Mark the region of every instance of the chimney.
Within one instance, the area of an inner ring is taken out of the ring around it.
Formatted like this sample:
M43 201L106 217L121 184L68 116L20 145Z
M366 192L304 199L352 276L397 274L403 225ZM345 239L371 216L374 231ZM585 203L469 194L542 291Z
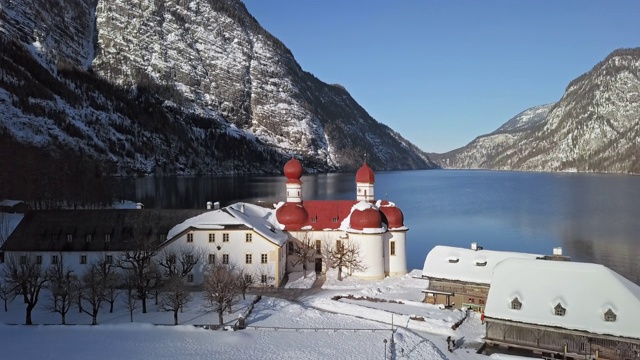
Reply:
M539 259L547 260L560 261L571 261L571 257L563 255L562 248L563 247L554 247L553 250L553 255L546 255L542 257L538 258Z
M213 203L209 201L206 204L206 208L207 210L211 210L212 209Z
M137 203L136 204L136 209L143 209L144 207L145 206L141 203L139 202Z
M212 205L214 206L214 210L219 210L220 208L220 203L218 202L216 202Z
M476 242L472 242L471 245L471 250L477 251L478 249L477 243Z

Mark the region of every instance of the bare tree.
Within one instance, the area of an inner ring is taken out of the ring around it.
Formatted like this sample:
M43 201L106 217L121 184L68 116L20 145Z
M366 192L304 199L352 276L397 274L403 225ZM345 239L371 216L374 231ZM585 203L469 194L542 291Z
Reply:
M66 315L69 311L73 302L76 298L78 291L78 280L72 268L64 265L64 257L62 253L58 253L59 260L51 265L47 271L49 282L48 286L50 299L48 310L53 313L58 313L61 317L61 324L66 324Z
M258 277L258 279L256 279L256 282L259 282L261 287L265 288L269 286L269 281L275 279L275 278L272 267L271 267L267 265L262 265L258 270L256 274Z
M32 311L35 307L39 298L40 292L47 282L48 278L47 273L41 264L36 260L36 256L31 254L12 255L7 256L3 272L3 277L7 283L13 290L16 294L21 294L26 305L25 324L32 325Z
M103 302L111 302L111 309L117 296L116 289L117 276L114 267L104 259L100 259L91 263L90 265L80 277L81 288L78 307L81 311L92 317L92 325L97 325L97 317Z
M4 304L4 311L7 312L8 310L8 303L12 301L16 297L16 293L13 289L8 282L1 278L0 279L0 299L2 299Z
M298 264L302 264L303 270L303 277L306 278L309 263L314 261L315 259L317 249L315 247L315 243L312 239L311 234L306 232L298 239L293 239L290 245L292 248L292 256L290 257L292 266L297 266Z
M325 245L323 249L323 256L326 262L330 267L338 269L338 280L342 281L342 272L343 268L349 269L350 274L354 271L362 271L366 270L360 254L360 248L358 244L348 240L338 242L334 245L328 242Z
M219 325L224 325L223 315L225 310L228 310L239 301L239 297L241 290L238 285L238 274L233 267L225 264L213 264L204 276L204 295L209 304L210 308L217 312L219 320Z
M205 250L200 248L182 246L177 248L169 248L165 247L160 253L157 262L162 269L164 276L169 279L174 275L177 275L182 278L191 273L196 265L203 262L205 257Z
M157 265L152 261L156 255L156 247L150 237L136 240L130 249L122 253L117 262L117 266L132 276L129 280L133 282L136 298L142 302L142 312L147 314L147 304L146 300L152 297L154 288L155 290L160 282L160 272Z
M113 313L114 308L114 304L117 298L122 291L121 289L122 277L120 273L118 272L116 267L108 263L104 260L100 260L99 264L102 274L102 278L104 282L104 286L106 294L106 298L105 300L109 305L109 312Z
M127 275L124 282L126 291L125 290L126 295L125 302L126 307L130 314L130 322L133 322L133 312L138 308L137 303L138 300L134 291L135 291L136 282L132 275L130 274Z
M251 272L243 268L237 269L237 285L239 289L242 294L242 300L246 299L246 293L249 287L255 283L255 278Z
M165 311L171 312L173 313L174 325L178 325L178 312L192 299L192 295L186 283L185 278L176 274L172 274L163 286L164 291L162 293L160 300L160 308Z

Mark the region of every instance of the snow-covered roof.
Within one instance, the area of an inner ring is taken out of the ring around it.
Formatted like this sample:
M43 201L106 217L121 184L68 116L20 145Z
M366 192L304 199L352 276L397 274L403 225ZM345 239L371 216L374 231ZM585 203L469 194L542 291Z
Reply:
M223 229L227 226L236 226L243 225L252 229L265 238L278 246L284 245L288 237L279 227L275 215L275 210L265 208L255 205L241 202L216 210L210 211L188 219L170 229L167 235L167 241L170 241L179 234L190 228L202 230L219 230Z
M422 276L427 277L454 280L483 284L490 284L494 267L500 262L509 258L521 258L534 259L543 255L513 252L484 250L485 249L477 250L455 247L437 245L428 254L424 263Z
M485 315L493 318L586 331L593 333L627 337L640 339L638 309L640 309L640 287L612 270L602 265L589 263L519 259L507 259L495 267L493 277L486 304ZM564 316L555 315L555 307L559 304L566 309ZM615 316L615 321L605 321L605 315L610 309ZM512 309L512 302L516 296L521 304L520 310Z
M0 206L5 207L12 207L18 204L23 203L23 201L17 200L3 199L5 200L0 201Z

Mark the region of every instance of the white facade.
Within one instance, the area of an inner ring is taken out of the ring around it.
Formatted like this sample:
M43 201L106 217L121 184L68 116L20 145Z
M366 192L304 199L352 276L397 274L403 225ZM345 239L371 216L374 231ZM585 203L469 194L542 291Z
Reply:
M375 200L374 189L374 184L372 183L357 182L356 184L357 192L357 200L360 201L373 201Z
M363 233L349 233L349 240L358 245L360 252L360 256L363 261L363 269L354 271L353 275L360 278L373 280L382 279L385 277L385 249L383 239L384 233L377 233L373 234Z
M285 247L288 236L268 220L272 216L273 212L255 205L242 203L238 203L222 209L211 211L187 220L171 229L168 234L167 240L161 249L174 250L185 248L192 248L196 251L204 254L204 261L193 270L193 284L201 284L204 274L207 270L210 263L230 264L242 268L246 275L251 275L257 285L279 286L284 277L286 269L286 258Z
M406 248L406 230L401 230L397 231L391 230L384 235L384 247L385 249L384 258L389 260L385 260L385 273L389 276L400 276L407 273Z

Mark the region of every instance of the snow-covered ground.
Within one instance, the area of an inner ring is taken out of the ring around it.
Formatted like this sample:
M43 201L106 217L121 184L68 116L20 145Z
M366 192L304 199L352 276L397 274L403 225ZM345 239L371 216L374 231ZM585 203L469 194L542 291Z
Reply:
M89 326L90 318L74 309L67 315L67 323L82 324L73 326L49 325L0 325L0 348L5 359L45 359L49 358L82 359L143 358L166 359L276 359L289 358L312 359L364 359L387 358L444 359L488 359L475 353L484 329L473 311L456 331L450 327L464 316L465 312L446 310L420 302L426 281L411 277L420 275L420 270L414 270L412 274L378 281L365 281L349 278L339 283L335 278L335 273L329 271L323 289L298 290L311 287L312 282L295 273L291 278L297 285L261 299L247 318L248 329L237 331L215 331L194 327L193 324L217 324L217 315L208 311L200 293L196 293L193 301L180 313L178 326L165 326L173 323L172 314L157 310L151 299L148 314L141 314L139 309L135 311L133 324L129 320L128 310L118 304L112 314L104 307L98 317L99 326ZM17 299L10 303L8 312L0 312L0 324L20 324L24 322L24 305ZM59 315L49 313L44 307L48 300L45 294L34 312L33 319L36 324L60 324ZM244 313L255 296L250 295L234 308L234 313L225 315L225 322L230 325L236 322L239 314ZM458 348L451 353L447 351L446 336L456 339ZM391 346L392 320L394 332L394 347ZM296 293L287 301L287 292Z

